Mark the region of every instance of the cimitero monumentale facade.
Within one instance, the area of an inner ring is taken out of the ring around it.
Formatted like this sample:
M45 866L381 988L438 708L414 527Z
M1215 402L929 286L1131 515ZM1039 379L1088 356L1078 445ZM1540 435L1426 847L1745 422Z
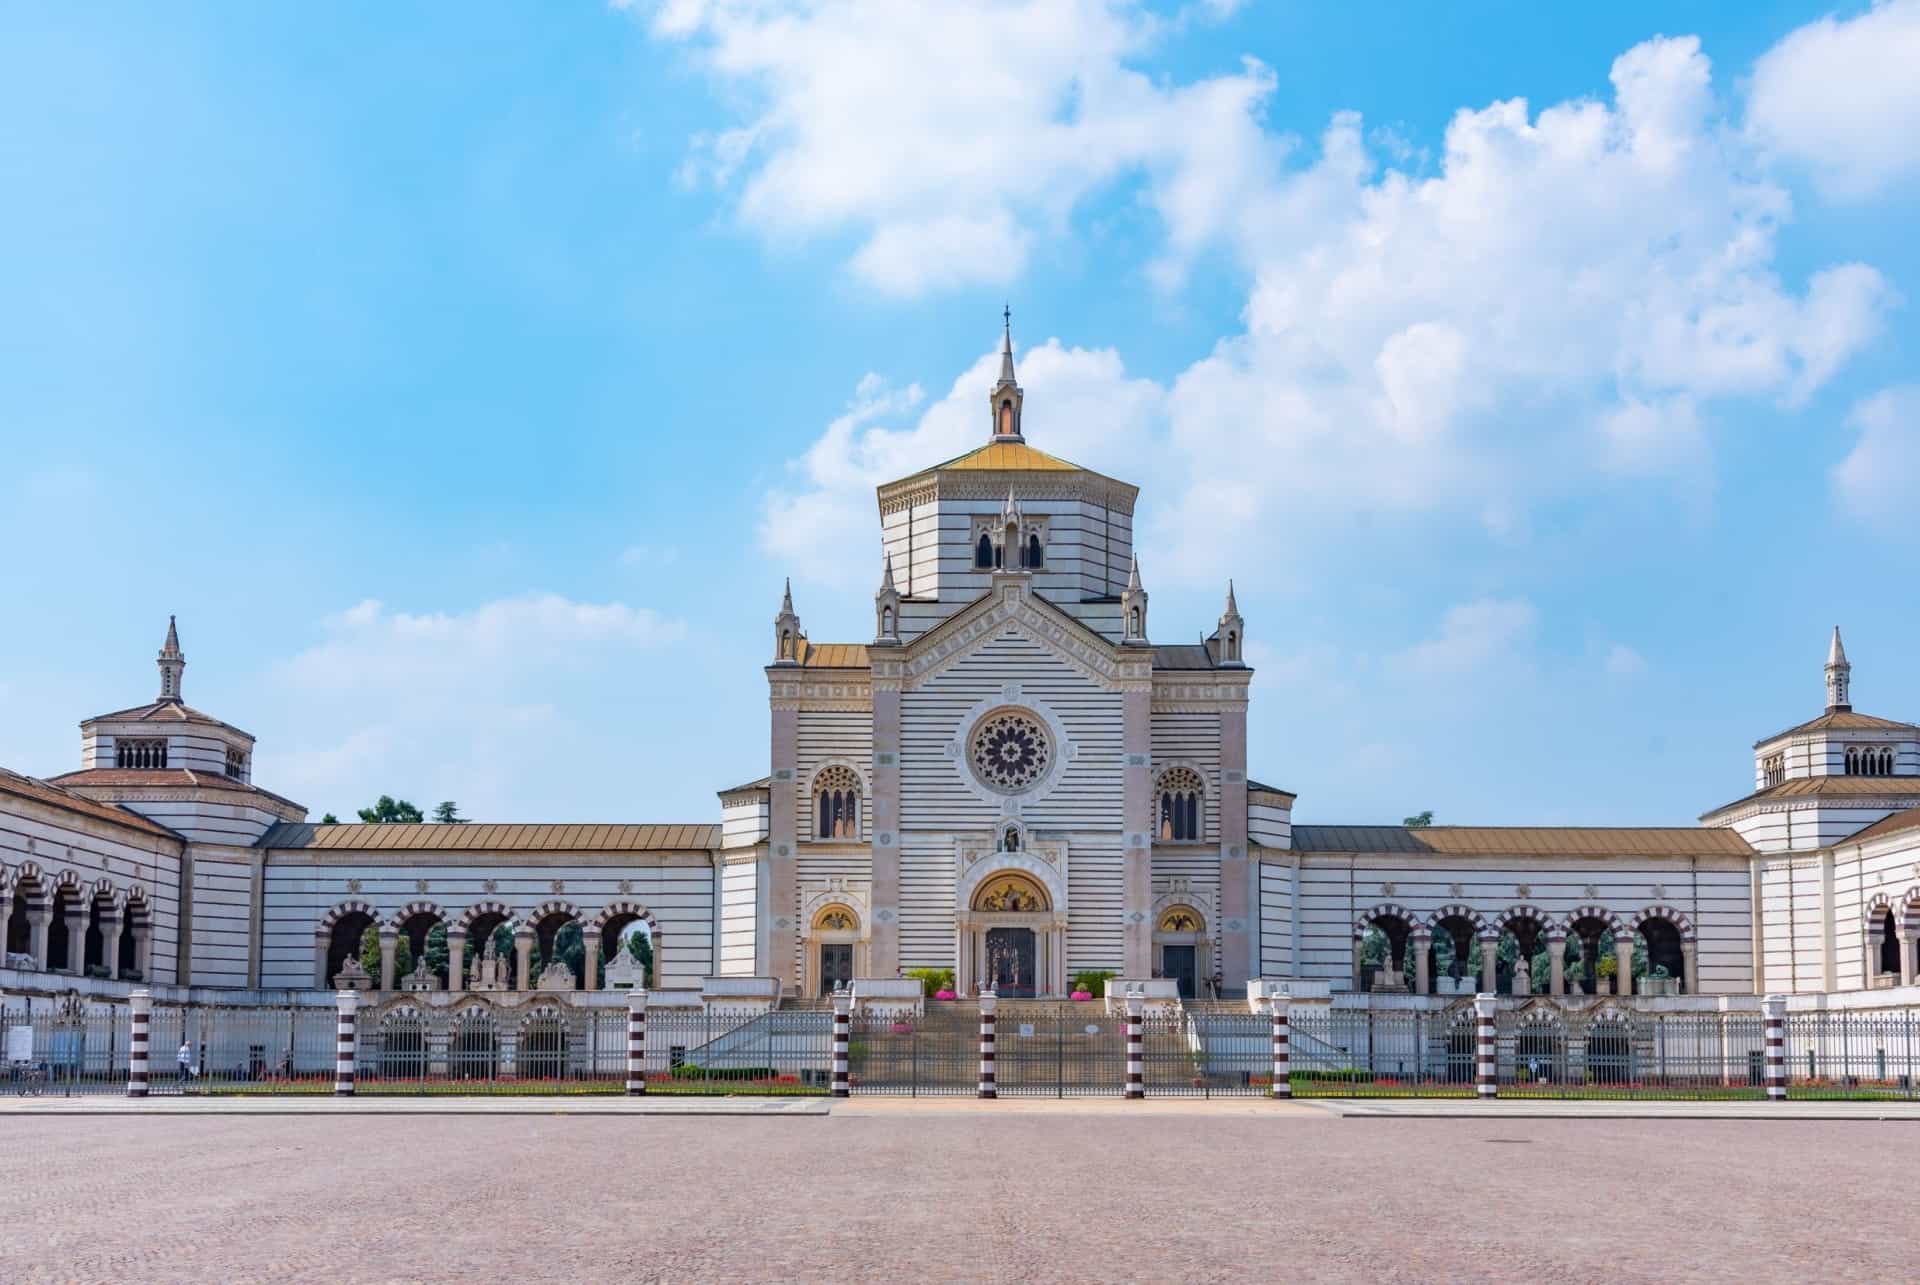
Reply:
M1296 995L1416 1007L1483 989L1522 994L1612 994L1632 975L1637 1003L1724 1005L1765 992L1890 991L1912 982L1920 925L1920 727L1855 712L1838 630L1827 658L1825 711L1755 745L1753 792L1683 827L1294 826L1292 793L1249 776L1247 628L1230 585L1202 643L1161 644L1196 631L1153 619L1132 528L1138 488L1047 454L1032 440L1008 338L977 449L881 487L872 637L855 643L812 641L788 592L773 623L769 662L770 752L766 776L720 792L717 824L311 825L302 806L259 786L253 737L183 701L185 657L169 624L155 701L84 721L79 770L40 778L0 771L0 902L7 991L112 993L130 986L279 990L354 985L387 991L597 991L606 985L599 952L642 923L654 937L656 995L809 998L844 981L891 982L909 967L953 968L961 994L1062 996L1080 972L1104 970L1168 996L1242 995L1256 979L1290 979ZM396 975L401 938L418 960L435 925L445 926L454 968ZM589 945L580 973L552 963L555 936L573 922ZM361 976L355 960L369 924L384 947L380 976ZM481 950L509 925L511 953Z

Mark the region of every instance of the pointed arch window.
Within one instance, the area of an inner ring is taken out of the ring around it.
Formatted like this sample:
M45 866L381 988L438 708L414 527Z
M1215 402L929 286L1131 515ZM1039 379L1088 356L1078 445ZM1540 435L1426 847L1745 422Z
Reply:
M1038 534L1034 533L1028 536L1024 553L1024 565L1030 569L1037 569L1044 566L1044 550Z
M979 569L989 569L994 565L992 541L986 533L982 532L979 537L975 553L975 566Z
M1158 812L1156 836L1162 841L1185 842L1200 840L1203 836L1201 827L1204 784L1198 773L1186 767L1175 767L1160 775L1157 788Z
M823 769L815 778L813 796L815 813L814 834L818 839L859 839L861 832L862 783L856 772L844 766L835 765Z

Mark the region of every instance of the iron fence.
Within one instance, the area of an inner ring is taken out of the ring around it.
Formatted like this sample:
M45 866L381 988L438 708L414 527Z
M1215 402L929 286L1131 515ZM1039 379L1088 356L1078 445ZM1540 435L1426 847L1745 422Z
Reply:
M1125 1019L1092 1004L1002 1000L998 1007L996 1027L996 1082L999 1096L1122 1096L1125 1085Z
M123 1006L72 1001L59 1001L0 1011L0 1047L6 1050L6 1073L9 1085L17 1092L62 1096L126 1092L131 1025L129 1011Z
M208 1095L325 1094L333 1089L337 1016L331 1003L322 1006L222 1007L155 1005L151 1014L148 1094Z
M1764 1026L1761 1017L1741 1014L1636 1014L1604 1008L1594 1012L1558 1011L1542 1007L1508 1015L1497 1026L1501 1097L1725 1100L1764 1099Z
M1439 1012L1408 1010L1294 1010L1290 1020L1290 1082L1294 1096L1367 1097L1377 1096L1466 1097L1475 1093L1475 1032L1472 1006L1468 1004Z
M1920 1075L1920 1022L1911 1011L1879 1013L1815 1013L1790 1015L1786 1021L1786 1062L1788 1098L1805 1100L1906 1100L1916 1097L1916 1080Z
M973 1096L978 1089L978 1007L958 1001L927 1005L923 1013L886 1013L861 1010L852 1015L849 1030L849 1091L860 1094L911 1096Z

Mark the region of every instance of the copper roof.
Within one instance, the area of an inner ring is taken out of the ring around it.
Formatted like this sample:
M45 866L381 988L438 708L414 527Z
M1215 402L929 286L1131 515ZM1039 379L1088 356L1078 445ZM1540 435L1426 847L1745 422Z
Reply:
M123 721L152 721L189 723L219 727L253 739L249 733L175 700L166 700L95 716L84 722Z
M0 767L0 792L6 793L134 829L176 840L182 839L176 832L122 806L90 799L70 792L46 781L27 777Z
M1022 442L992 442L963 455L934 466L935 470L1064 471L1092 471L1036 449Z
M1889 776L1883 777L1835 775L1795 778L1755 792L1702 815L1710 817L1749 803L1786 798L1811 798L1830 797L1854 799L1875 797L1898 798L1920 797L1920 776Z
M1754 743L1756 748L1787 736L1826 730L1898 731L1920 732L1920 727L1913 724L1857 713L1849 709L1831 711L1816 718L1789 728Z
M1754 850L1731 829L1700 827L1640 827L1308 826L1294 826L1292 832L1293 847L1300 851L1369 854L1423 854L1457 856L1579 857L1632 856L1751 856Z
M172 787L222 790L260 796L305 811L302 805L254 785L221 774L184 769L143 769L97 768L67 773L50 779L52 783L68 788Z
M1920 807L1913 807L1894 813L1831 846L1839 846L1877 838L1920 827Z
M560 851L581 852L646 851L704 851L720 847L721 826L713 824L572 824L412 823L340 824L282 823L271 828L255 846L279 849L340 850Z
M1246 784L1249 793L1258 792L1274 794L1283 796L1291 800L1298 797L1292 792L1249 779Z
M803 667L818 668L870 668L869 648L863 644L837 644L833 643L815 644L803 638L799 649L799 662Z

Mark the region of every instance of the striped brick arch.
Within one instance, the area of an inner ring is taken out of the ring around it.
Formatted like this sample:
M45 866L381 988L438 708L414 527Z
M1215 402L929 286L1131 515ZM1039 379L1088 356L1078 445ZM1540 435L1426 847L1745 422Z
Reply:
M1571 934L1577 924L1599 921L1605 931L1611 931L1616 937L1629 931L1626 924L1615 914L1605 907L1596 905L1579 906L1566 915L1561 926L1563 932Z
M1524 904L1511 907L1499 914L1492 924L1492 933L1495 937L1508 932L1513 932L1520 923L1531 923L1544 935L1553 933L1558 926L1554 918L1534 906Z
M1381 919L1396 919L1410 932L1416 925L1416 919L1404 907L1394 903L1380 903L1355 920L1354 935L1356 939L1360 938Z
M470 935L475 925L490 918L496 918L505 922L512 922L515 917L511 907L497 900L486 900L468 906L461 914L456 925L461 933Z
M1487 937L1489 931L1487 921L1481 913L1472 907L1464 904L1455 903L1441 907L1428 917L1425 926L1431 933L1438 933L1444 921L1456 919L1472 924L1476 939Z
M623 900L610 903L595 916L589 927L605 935L610 928L624 927L625 923L635 920L644 921L648 926L650 933L658 933L658 924L649 909L638 903Z
M526 922L532 925L537 925L555 916L574 921L583 921L578 909L572 902L560 899L553 899L542 903L526 916Z
M369 904L363 901L354 900L341 902L328 910L316 926L316 935L330 937L335 928L343 919L356 914L364 915L377 921L377 917Z
M1877 926L1880 915L1884 913L1897 919L1892 903L1883 891L1874 895L1865 905L1863 913L1866 924L1870 927Z
M389 924L395 931L404 931L410 922L420 918L435 920L444 923L448 923L448 916L435 902L424 900L417 900L408 903L390 917Z
M1683 943L1691 943L1696 940L1694 926L1689 917L1677 909L1662 905L1655 905L1647 908L1634 917L1632 926L1635 932L1639 932L1646 923L1652 920L1664 920L1672 924L1679 933Z
M1920 933L1920 884L1907 888L1901 899L1900 930L1904 936L1910 937Z

